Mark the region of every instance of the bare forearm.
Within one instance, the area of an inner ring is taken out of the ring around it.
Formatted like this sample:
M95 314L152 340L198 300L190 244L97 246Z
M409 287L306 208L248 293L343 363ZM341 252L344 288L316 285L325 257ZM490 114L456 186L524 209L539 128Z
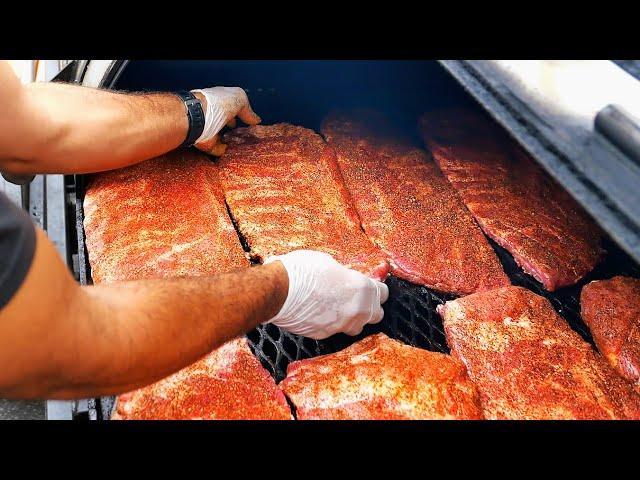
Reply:
M83 173L100 171L122 167L162 154L179 146L185 139L188 127L188 122L182 101L172 94L123 94L71 85L51 83L35 83L23 87L19 113L9 127L14 130L12 137L19 140L12 143L11 155L4 155L2 169L16 173Z
M158 380L188 365L228 340L243 334L277 314L287 295L287 274L280 263L210 278L175 279L152 281L128 282L118 285L86 287L78 306L88 313L78 320L75 327L73 345L58 352L74 352L71 358L58 360L62 364L69 362L67 369L69 374L64 386L51 393L51 397L63 398L122 393Z
M36 229L37 241L35 255L28 275L13 299L0 312L0 398L79 398L125 392L157 380L188 365L228 340L242 334L277 314L288 294L288 275L281 263L251 268L234 273L212 277L182 278L125 282L117 284L80 287L70 274L52 244L40 229Z

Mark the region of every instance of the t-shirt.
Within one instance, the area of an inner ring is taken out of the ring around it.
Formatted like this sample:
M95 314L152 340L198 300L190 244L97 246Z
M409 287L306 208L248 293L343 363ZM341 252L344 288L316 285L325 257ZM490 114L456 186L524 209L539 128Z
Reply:
M35 228L27 212L14 205L5 194L0 193L0 310L6 305L17 291L26 277L34 256L36 240Z

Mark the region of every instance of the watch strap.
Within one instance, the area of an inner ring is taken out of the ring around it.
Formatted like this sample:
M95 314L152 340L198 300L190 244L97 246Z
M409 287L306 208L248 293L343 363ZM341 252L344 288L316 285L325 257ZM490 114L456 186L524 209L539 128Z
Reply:
M201 102L191 91L179 91L174 93L182 99L186 107L189 124L187 135L180 147L188 147L193 145L201 135L204 129L205 123L205 117Z

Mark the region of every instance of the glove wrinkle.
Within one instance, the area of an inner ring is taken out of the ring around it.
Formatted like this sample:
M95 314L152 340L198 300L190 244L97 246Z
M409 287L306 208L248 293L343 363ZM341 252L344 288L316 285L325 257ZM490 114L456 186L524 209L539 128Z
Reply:
M205 119L205 125L202 133L195 143L197 148L201 148L208 152L216 142L211 142L214 138L222 129L226 125L235 127L235 118L237 116L251 124L256 124L260 122L260 118L252 111L246 92L242 88L236 87L215 87L211 88L191 90L192 93L199 93L204 96L206 100ZM246 112L251 112L251 115L247 115ZM208 149L204 147L208 145ZM216 152L219 150L212 150Z
M360 334L365 324L380 322L384 313L380 306L382 298L388 297L388 290L385 284L373 280L340 264L328 254L306 250L298 250L285 255L273 256L266 259L265 264L280 260L289 276L289 286L287 298L277 315L265 323L272 323L292 333L316 339L323 339L340 332L352 335Z

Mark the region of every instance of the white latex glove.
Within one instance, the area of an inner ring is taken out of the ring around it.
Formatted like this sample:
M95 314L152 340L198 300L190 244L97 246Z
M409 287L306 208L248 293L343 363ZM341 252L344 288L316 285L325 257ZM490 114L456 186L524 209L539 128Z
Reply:
M224 153L225 145L220 142L218 134L224 126L235 127L235 117L237 116L248 125L256 125L262 120L252 109L245 91L238 87L213 87L211 88L192 90L194 94L199 93L205 97L205 125L202 134L195 142L195 146L201 150L218 156Z
M365 324L381 322L384 314L381 304L388 299L388 287L383 283L374 280L354 270L349 269L340 264L329 254L308 250L299 250L283 255L270 257L263 263L267 264L280 260L287 271L289 280L288 296L278 314L266 323L272 323L289 332L319 340L341 332L354 336L360 333Z

